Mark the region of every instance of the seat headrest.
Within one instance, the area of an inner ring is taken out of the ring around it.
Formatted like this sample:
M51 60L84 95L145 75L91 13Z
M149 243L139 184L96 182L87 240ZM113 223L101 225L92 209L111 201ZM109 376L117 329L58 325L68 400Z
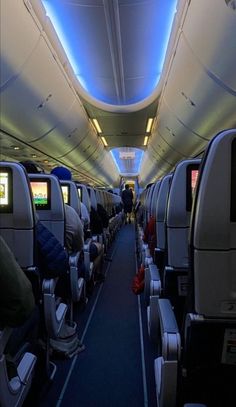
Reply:
M29 228L33 228L34 222L34 208L32 202L32 197L27 174L21 164L13 162L1 162L0 165L1 188L0 193L0 213L5 215L1 217L1 228L25 229Z
M76 183L77 188L79 193L79 197L82 203L83 202L87 208L88 212L92 211L91 210L91 203L88 191L86 186L82 184L78 183Z
M87 187L88 192L89 194L91 205L95 211L96 209L97 211L97 201L94 189L91 187Z
M60 221L64 220L64 205L61 187L58 179L56 176L49 174L29 174L29 177L33 195L35 206L40 220L47 221L51 220Z
M193 159L189 160L182 160L176 167L173 175L169 193L166 216L167 245L168 247L168 265L177 268L183 268L185 269L189 267L189 252L188 247L190 218L192 206L192 202L197 179L200 160L198 159Z
M151 199L151 209L150 213L151 211L151 216L155 217L156 213L156 208L158 195L160 187L161 181L159 181L161 180L157 181L154 185L153 191Z
M63 197L61 188L59 180L55 175L47 174L29 174L34 200L39 220L50 230L62 245L64 245L65 229L65 211Z
M64 203L69 205L75 209L75 210L80 217L81 215L81 204L80 202L78 190L75 183L73 181L69 181L61 180L60 183L62 190L64 201Z
M156 204L156 235L157 247L162 250L165 250L166 246L165 220L166 209L168 196L172 175L168 173L161 181Z
M167 211L167 217L166 219L168 228L181 228L189 227L190 221L190 217L192 206L192 201L197 179L199 167L201 160L199 159L191 159L187 160L184 160L177 164L173 175L170 189L169 193Z
M170 187L171 180L172 178L172 174L169 174L164 177L163 178L161 181L160 187L157 199L156 208L156 218L157 222L164 222L166 213L166 210L168 195Z
M27 174L24 168L21 164L13 162L2 162L0 165L0 183L1 187L0 192L0 212L1 216L0 229L0 233L14 254L17 261L21 267L31 267L34 263L34 236L36 217L35 209L33 204L31 191Z
M194 210L194 247L199 249L222 250L236 249L236 172L235 168L236 164L236 130L227 130L216 136L211 142L205 154L202 166L197 194L196 206Z

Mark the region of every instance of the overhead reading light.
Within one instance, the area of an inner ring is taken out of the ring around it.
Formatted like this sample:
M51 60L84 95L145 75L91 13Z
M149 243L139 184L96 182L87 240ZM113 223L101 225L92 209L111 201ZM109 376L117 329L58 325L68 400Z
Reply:
M147 124L146 131L147 133L151 132L151 130L154 118L149 118Z
M104 146L108 146L108 144L105 138L106 137L101 137L102 141L104 145Z
M102 133L102 130L97 120L98 119L92 119L94 125L98 133Z
M144 144L142 145L147 146L148 141L149 137L147 136L145 136L144 140Z

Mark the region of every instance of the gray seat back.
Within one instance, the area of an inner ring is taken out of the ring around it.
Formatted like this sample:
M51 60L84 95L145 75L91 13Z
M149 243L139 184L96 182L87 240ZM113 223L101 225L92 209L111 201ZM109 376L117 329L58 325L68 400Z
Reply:
M152 193L151 203L151 207L150 212L152 217L155 217L156 215L156 208L158 196L159 191L161 183L161 181L159 180L154 184L153 195Z
M29 174L29 177L32 190L33 198L36 206L37 214L39 219L54 235L61 244L64 247L65 229L65 217L64 204L61 186L60 187L60 182L56 176L49 174ZM47 194L47 204L41 203L39 198L40 194Z
M97 211L97 200L95 192L93 188L89 186L87 186L87 190L90 198L91 205L95 211L96 209Z
M156 234L157 248L162 249L160 250L165 250L166 246L166 238L165 223L166 209L168 196L170 185L172 175L168 174L162 180L160 186L156 204Z
M196 199L193 212L191 231L192 261L194 277L194 287L195 309L198 313L208 317L236 318L236 198L236 129L223 131L215 137L210 144L205 156L196 193Z
M83 202L87 209L90 214L91 208L91 203L88 191L86 186L82 184L76 182L76 185L78 190L80 201Z
M80 218L81 214L81 207L78 190L76 186L75 182L68 180L61 180L60 183L62 189L63 199L64 199L64 203L69 205L75 209Z
M200 161L199 159L182 160L176 167L173 175L169 193L166 221L167 235L168 259L168 265L177 268L189 268L189 257L188 244L189 232L190 218L192 206L192 199L194 187L196 183Z
M23 268L27 268L34 265L34 245L35 215L35 209L32 201L32 197L28 177L24 169L20 164L13 162L0 162L0 182L1 186L0 205L0 211L1 215L0 224L0 233L14 254L19 265Z

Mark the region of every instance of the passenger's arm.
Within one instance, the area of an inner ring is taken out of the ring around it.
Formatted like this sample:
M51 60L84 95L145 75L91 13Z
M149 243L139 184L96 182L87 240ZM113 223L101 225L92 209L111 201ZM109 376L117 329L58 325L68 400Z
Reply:
M0 301L0 325L3 329L4 326L16 327L24 323L28 318L35 307L35 303L31 284L18 264L6 243L0 235L0 286L1 290Z

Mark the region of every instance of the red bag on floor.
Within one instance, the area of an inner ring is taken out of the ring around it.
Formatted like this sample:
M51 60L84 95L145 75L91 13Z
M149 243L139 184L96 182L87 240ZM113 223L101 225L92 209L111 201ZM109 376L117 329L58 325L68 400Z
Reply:
M134 278L133 281L132 287L132 291L137 295L143 292L144 288L144 282L145 270L143 265L142 264L138 272Z

